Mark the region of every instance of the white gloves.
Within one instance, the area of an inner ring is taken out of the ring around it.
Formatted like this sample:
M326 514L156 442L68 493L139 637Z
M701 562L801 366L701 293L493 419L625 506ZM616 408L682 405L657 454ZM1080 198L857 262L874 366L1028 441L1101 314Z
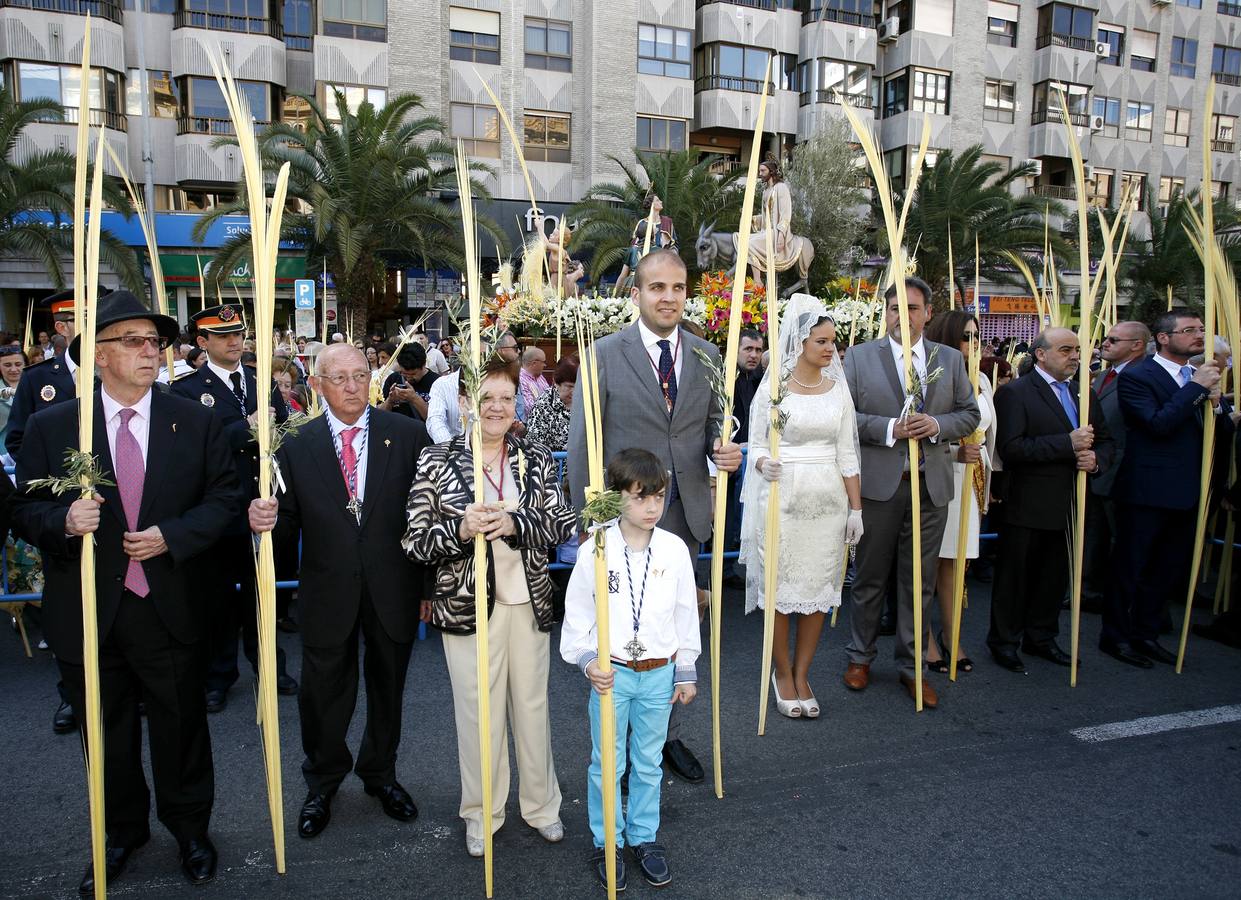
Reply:
M854 545L858 544L864 532L862 510L850 510L846 523L845 532L845 542L850 545Z
M772 483L780 481L782 471L782 464L779 460L769 457L762 458L762 464L759 473L767 482Z

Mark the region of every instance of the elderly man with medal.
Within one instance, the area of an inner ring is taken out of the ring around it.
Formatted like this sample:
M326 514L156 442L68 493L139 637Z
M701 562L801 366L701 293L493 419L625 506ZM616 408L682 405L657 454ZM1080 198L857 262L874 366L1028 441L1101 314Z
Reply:
M219 614L214 616L206 684L207 712L218 713L226 706L228 689L238 680L237 637L240 629L245 655L257 673L257 641L255 570L246 506L258 495L258 447L251 430L258 414L273 414L279 424L287 420L288 409L276 384L270 387L269 409L259 410L255 371L239 363L247 326L239 303L206 307L190 317L196 345L206 351L208 363L172 383L170 391L205 406L219 419L233 454L244 497L231 526L211 550L196 561L201 569L200 587ZM297 682L286 673L285 653L278 647L278 691L288 696L297 693Z

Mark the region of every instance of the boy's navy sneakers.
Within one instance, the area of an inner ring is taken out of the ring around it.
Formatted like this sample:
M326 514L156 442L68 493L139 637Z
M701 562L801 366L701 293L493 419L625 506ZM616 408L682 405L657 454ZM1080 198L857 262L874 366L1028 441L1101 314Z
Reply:
M633 853L645 880L652 886L659 887L668 885L672 879L671 873L666 860L666 850L661 844L649 842L630 847Z
M591 858L591 862L600 883L607 890L607 880L605 852L603 848L595 848ZM626 889L627 882L624 858L622 848L615 849L616 857L616 890L618 894Z

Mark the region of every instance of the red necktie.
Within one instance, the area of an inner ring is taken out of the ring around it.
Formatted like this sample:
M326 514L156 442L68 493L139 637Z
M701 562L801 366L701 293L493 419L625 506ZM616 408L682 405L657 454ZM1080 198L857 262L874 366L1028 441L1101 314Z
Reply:
M1106 388L1117 376L1117 370L1114 368L1109 368L1105 374L1102 383L1102 387Z
M361 431L361 427L352 427L343 430L341 434L342 448L341 456L343 471L349 498L353 499L357 493L357 458L353 443L355 436Z
M120 423L116 438L116 454L115 463L118 487L129 532L137 531L138 519L143 493L145 466L141 450L136 439L129 429L129 422L137 411L124 407L120 412ZM148 595L149 587L142 564L130 558L124 584L125 588L141 598Z

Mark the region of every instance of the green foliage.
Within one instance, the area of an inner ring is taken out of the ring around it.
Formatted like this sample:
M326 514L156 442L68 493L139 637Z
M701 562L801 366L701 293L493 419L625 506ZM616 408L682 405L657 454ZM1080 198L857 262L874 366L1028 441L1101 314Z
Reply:
M67 151L56 150L27 152L17 161L17 148L22 132L35 123L63 121L63 108L52 100L38 99L16 102L8 89L0 89L0 256L19 256L33 259L43 266L56 288L66 287L62 259L72 255L72 224L76 157ZM139 296L145 296L146 290L142 268L134 251L105 229L100 234L100 259L117 274L124 285ZM128 217L132 209L129 199L115 179L105 178L103 182L103 199L110 208L122 211ZM30 215L36 212L51 212L53 224L34 220Z
M742 198L740 171L717 175L710 170L719 157L692 150L669 153L646 152L634 149L638 165L631 165L617 156L608 156L623 172L625 180L594 185L587 197L571 208L569 216L578 220L579 224L568 249L588 248L594 251L589 277L597 283L606 272L619 269L630 246L634 227L644 217L643 202L650 184L663 202L663 214L671 217L675 225L679 252L687 267L691 284L699 275L694 244L701 226L713 224L716 230L736 230Z
M98 457L86 452L68 448L65 452L65 472L63 476L29 480L26 485L33 490L49 490L57 496L72 492L81 492L82 496L88 496L99 487L116 485L100 468Z

